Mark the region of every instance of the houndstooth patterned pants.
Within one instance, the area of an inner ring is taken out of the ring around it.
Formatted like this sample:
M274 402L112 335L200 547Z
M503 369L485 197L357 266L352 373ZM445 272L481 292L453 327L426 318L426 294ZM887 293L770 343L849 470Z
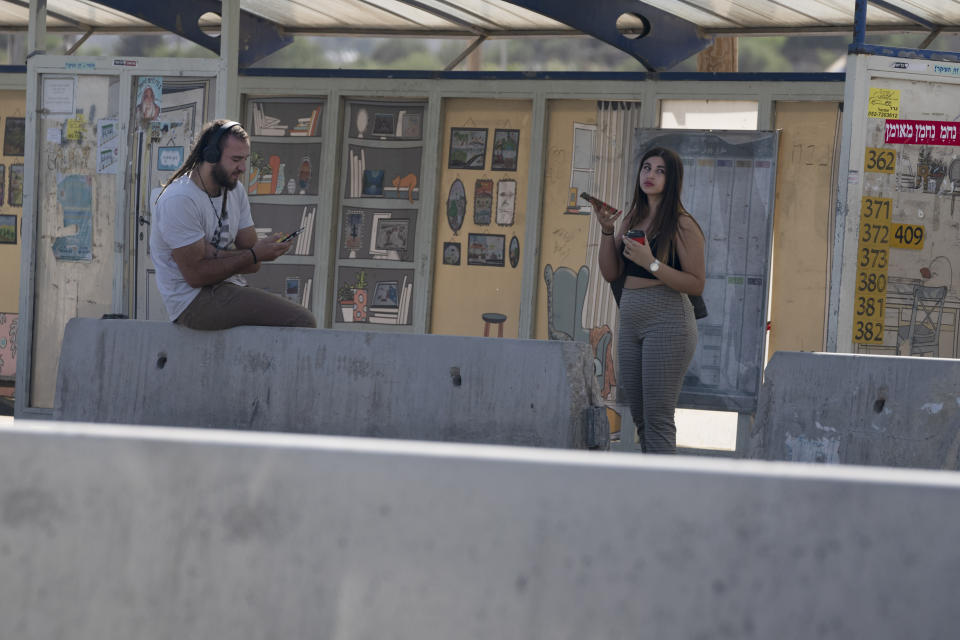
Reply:
M624 289L620 303L618 350L619 387L623 390L631 410L643 453L676 454L676 438L675 411L684 376L695 352L698 336L692 305L686 295L662 285L640 289Z

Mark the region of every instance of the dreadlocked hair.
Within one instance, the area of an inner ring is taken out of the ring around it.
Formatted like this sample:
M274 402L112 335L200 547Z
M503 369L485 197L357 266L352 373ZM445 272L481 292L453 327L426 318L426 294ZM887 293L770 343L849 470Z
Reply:
M204 125L200 137L181 166L166 183L164 183L158 198L169 185L187 173L197 168L203 161L203 153L216 131L232 120L226 119L218 119ZM234 136L244 141L249 140L249 135L241 126L234 126L222 135L218 143L218 147L222 151L226 143L227 136Z

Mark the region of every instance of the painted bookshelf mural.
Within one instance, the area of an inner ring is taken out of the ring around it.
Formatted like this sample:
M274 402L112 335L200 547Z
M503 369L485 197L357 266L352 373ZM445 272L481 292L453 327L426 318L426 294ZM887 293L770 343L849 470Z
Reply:
M376 325L377 330L390 325L412 325L411 304L414 291L414 264L416 229L420 210L423 117L425 104L421 102L358 101L349 101L345 108L343 166L339 218L335 306L333 317L339 328Z
M310 308L313 302L313 282L315 274L316 220L319 197L322 119L325 105L322 99L307 97L248 98L246 105L246 126L251 135L251 152L246 183L255 227L259 238L275 236L280 238L299 231L292 241L293 249L272 264L263 264L258 272L247 276L248 284L282 296Z

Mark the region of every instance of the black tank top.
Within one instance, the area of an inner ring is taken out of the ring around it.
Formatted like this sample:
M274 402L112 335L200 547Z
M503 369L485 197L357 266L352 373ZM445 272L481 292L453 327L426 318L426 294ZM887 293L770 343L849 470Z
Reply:
M623 255L624 247L622 246L621 251L621 255L625 265L625 275L656 280L656 276L643 267L628 259ZM680 270L680 264L679 257L676 251L672 251L668 261L664 263L675 269ZM658 252L657 239L648 237L647 239L652 253L656 256Z

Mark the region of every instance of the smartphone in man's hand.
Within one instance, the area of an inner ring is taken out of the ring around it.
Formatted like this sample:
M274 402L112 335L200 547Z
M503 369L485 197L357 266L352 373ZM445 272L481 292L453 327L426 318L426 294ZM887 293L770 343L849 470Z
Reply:
M298 236L306 227L301 227L301 228L291 233L285 237L281 240L278 241L282 243L286 242Z

